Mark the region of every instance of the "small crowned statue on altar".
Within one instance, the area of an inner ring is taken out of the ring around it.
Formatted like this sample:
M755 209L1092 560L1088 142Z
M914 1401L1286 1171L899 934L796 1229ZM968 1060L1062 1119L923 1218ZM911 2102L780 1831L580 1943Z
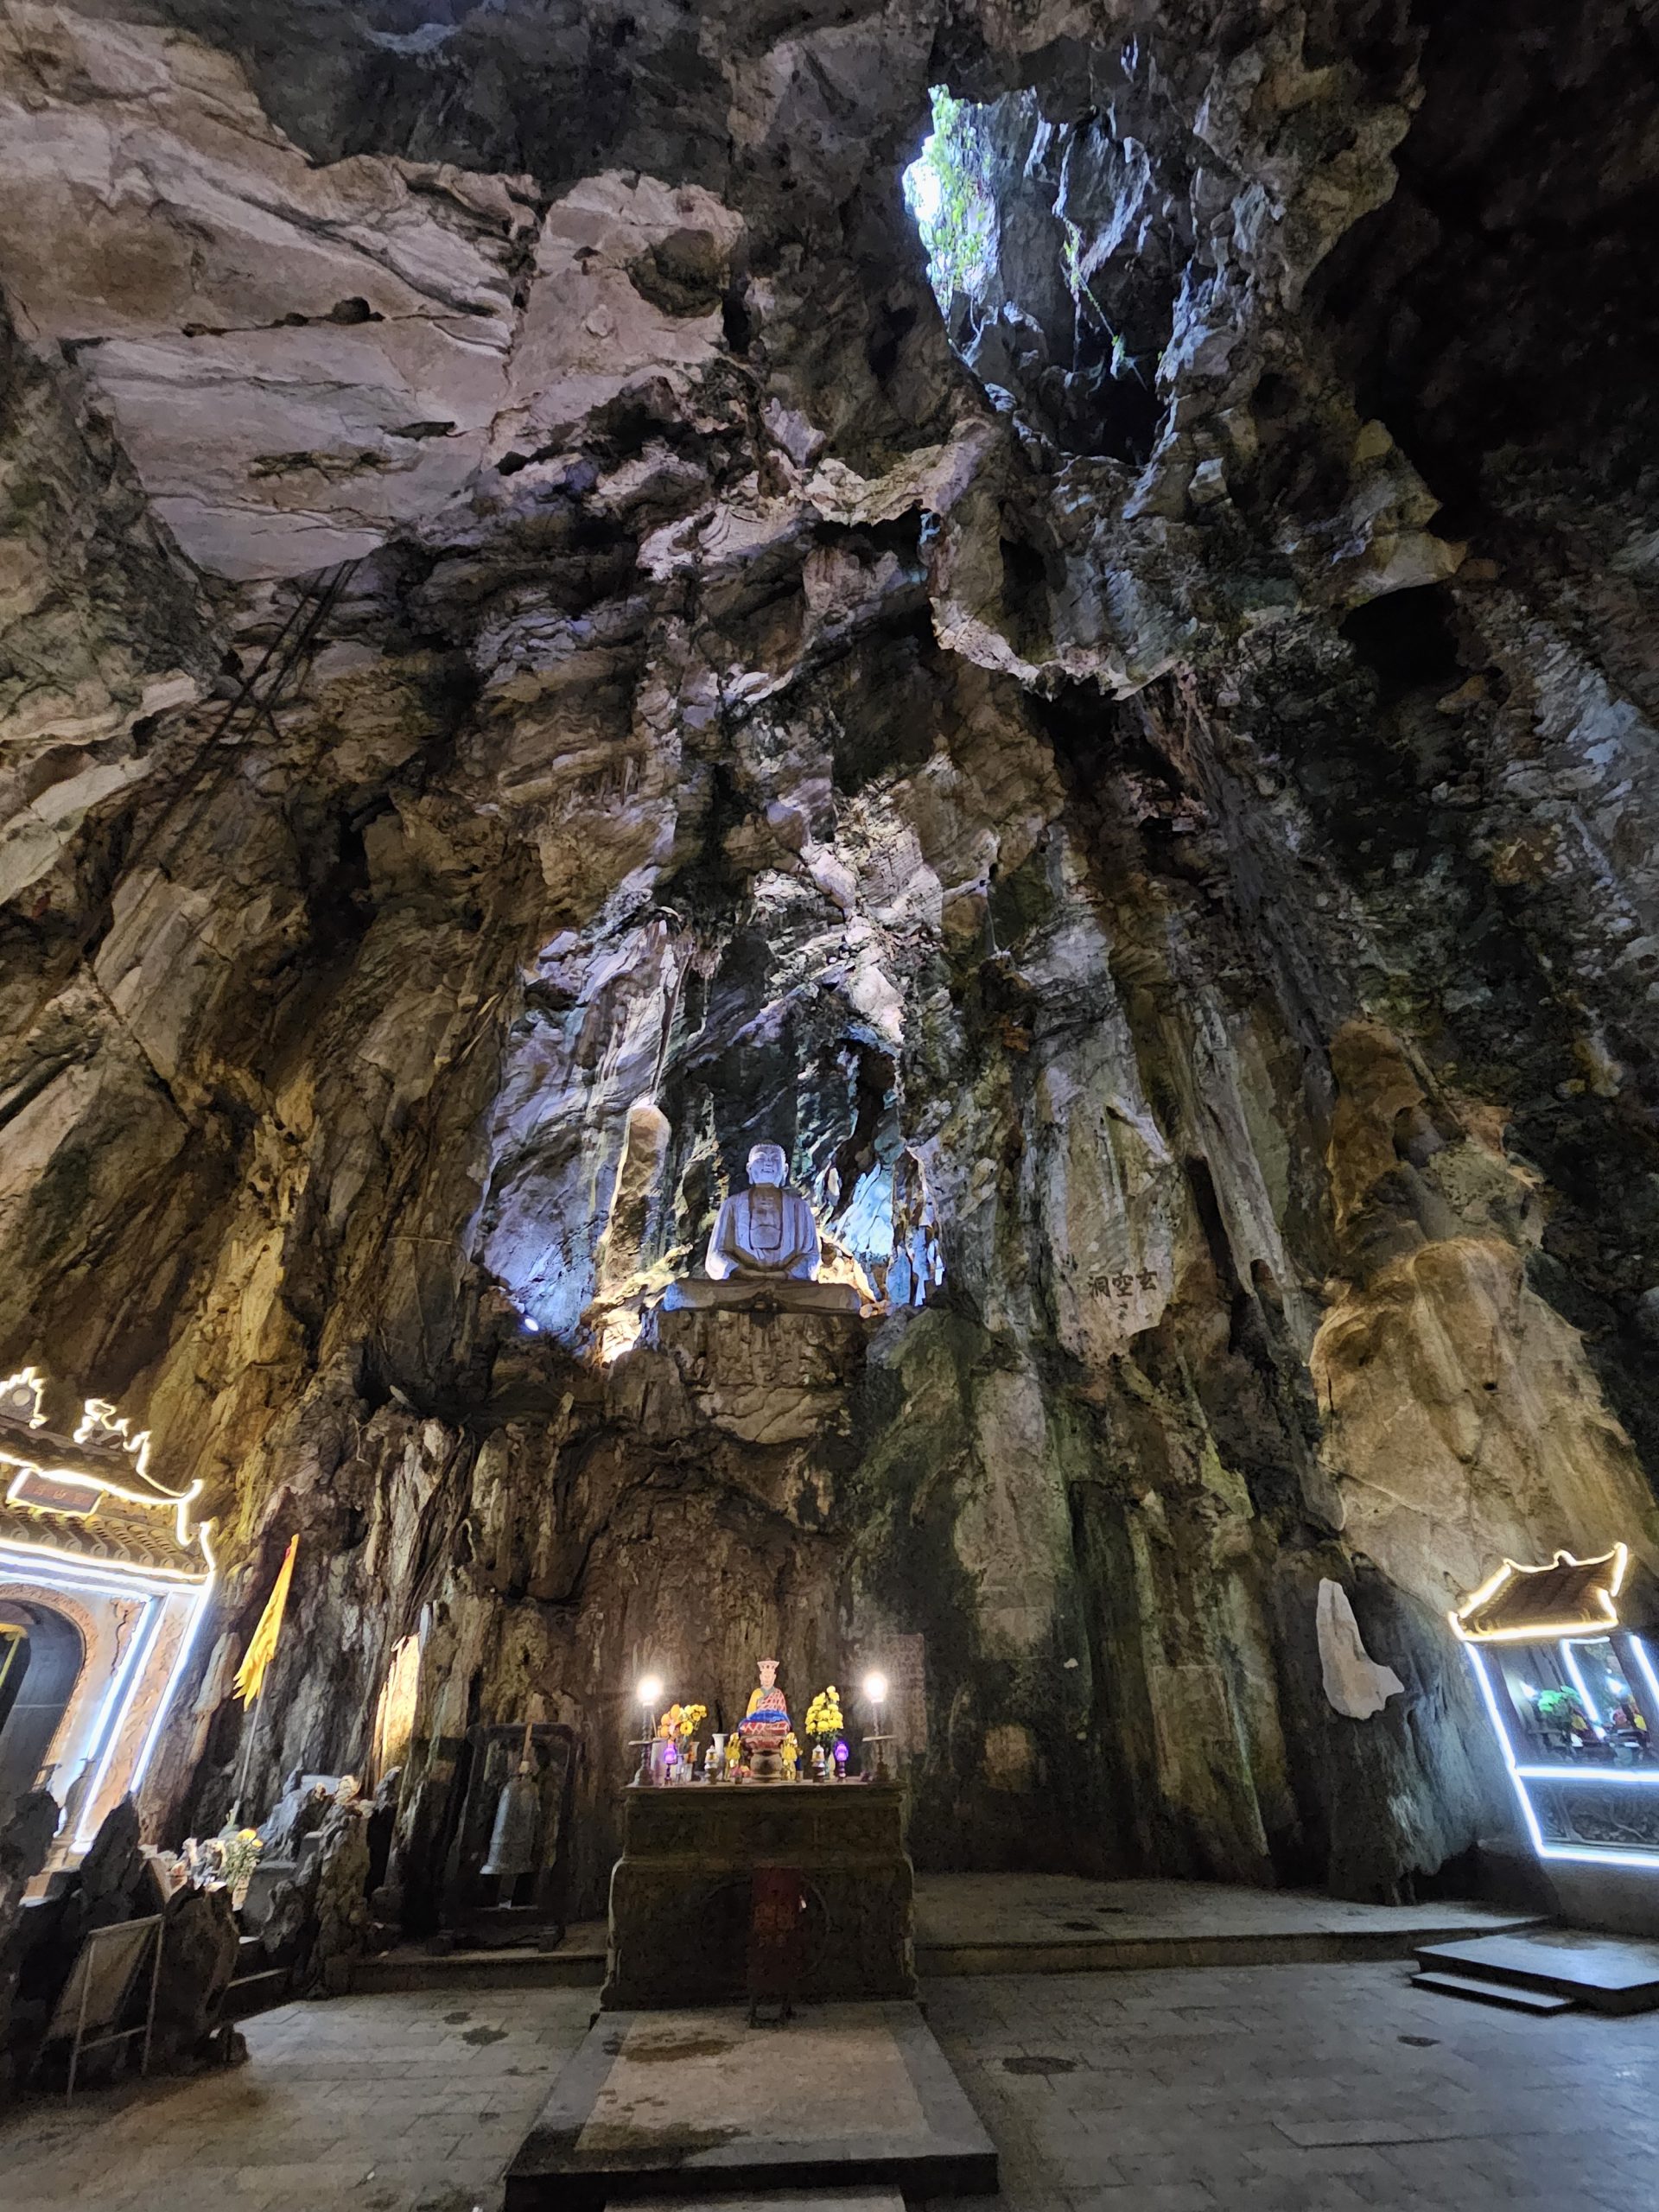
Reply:
M817 1224L808 1200L786 1186L787 1162L782 1147L765 1141L752 1147L747 1157L748 1189L728 1196L720 1207L708 1250L706 1269L712 1279L722 1281L735 1277L810 1281L817 1278L821 1248Z
M779 1662L769 1656L758 1662L760 1683L751 1694L748 1708L738 1731L748 1757L751 1778L757 1781L777 1780L782 1777L781 1746L790 1732L790 1719L786 1701L776 1681Z

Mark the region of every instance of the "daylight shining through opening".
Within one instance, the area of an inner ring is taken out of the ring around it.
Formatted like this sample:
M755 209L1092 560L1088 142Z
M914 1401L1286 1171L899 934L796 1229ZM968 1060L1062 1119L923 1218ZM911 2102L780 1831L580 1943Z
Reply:
M990 276L995 262L995 207L986 181L982 107L954 99L943 86L931 92L932 127L917 158L903 173L904 195L928 254L930 283L946 313L957 292L973 293Z

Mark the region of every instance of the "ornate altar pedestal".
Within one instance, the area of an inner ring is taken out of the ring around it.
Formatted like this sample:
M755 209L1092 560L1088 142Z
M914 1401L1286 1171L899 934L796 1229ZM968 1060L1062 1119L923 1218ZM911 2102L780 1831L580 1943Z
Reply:
M757 1868L780 1867L798 1873L808 1904L799 1996L810 2000L914 1998L913 1872L902 1844L903 1791L893 1785L785 1783L630 1788L622 1792L624 1850L613 1872L610 1897L608 1974L600 2002L607 2010L716 2005L739 1999L745 1991L753 1874Z

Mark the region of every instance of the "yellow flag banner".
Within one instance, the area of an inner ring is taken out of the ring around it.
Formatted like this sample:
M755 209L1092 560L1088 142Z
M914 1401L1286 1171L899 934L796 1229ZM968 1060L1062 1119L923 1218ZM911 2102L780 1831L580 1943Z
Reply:
M260 1695L266 1672L276 1649L299 1540L297 1533L291 1537L269 1598L234 1679L233 1689L247 1707Z

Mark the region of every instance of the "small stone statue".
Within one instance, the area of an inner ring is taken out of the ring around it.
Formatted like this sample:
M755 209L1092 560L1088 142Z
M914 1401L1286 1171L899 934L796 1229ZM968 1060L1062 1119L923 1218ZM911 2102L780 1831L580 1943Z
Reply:
M751 1147L747 1160L748 1189L728 1195L719 1210L708 1251L707 1272L715 1281L747 1276L761 1281L815 1281L820 1261L820 1237L812 1210L806 1199L786 1186L787 1164L782 1147L766 1141Z

